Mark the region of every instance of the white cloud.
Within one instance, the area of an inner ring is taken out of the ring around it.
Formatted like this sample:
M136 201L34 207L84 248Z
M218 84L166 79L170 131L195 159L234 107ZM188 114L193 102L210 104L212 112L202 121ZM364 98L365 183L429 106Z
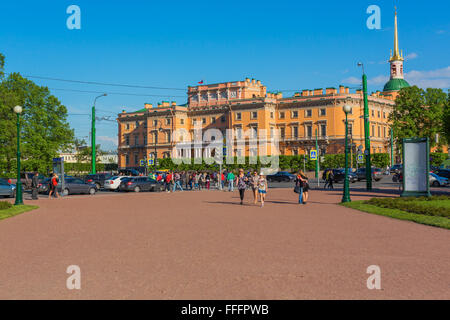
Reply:
M445 89L450 87L450 65L449 67L434 70L426 71L419 71L413 70L405 74L405 79L412 85L417 85L418 87L425 88L433 87L434 88L441 88Z
M345 84L361 84L361 78L351 77L344 79L341 81Z
M381 75L374 78L368 79L368 84L371 85L378 85L386 83L389 79L389 78L390 77ZM360 85L362 84L362 80L361 78L353 77L349 77L341 81L344 82L342 83L349 84Z
M389 76L380 75L374 78L368 79L368 84L371 85L383 85L389 80Z
M409 83L411 85L415 85L421 88L441 88L443 89L450 88L450 66L444 68L433 70L425 71L421 71L413 70L405 74L405 78ZM378 85L383 86L389 79L389 75L379 75L368 79L368 84L376 86ZM361 84L361 79L356 77L350 77L341 81L346 84Z
M405 60L409 60L416 59L418 56L418 54L413 52L414 53L408 54L405 58Z
M118 143L117 138L110 137L106 136L97 136L96 140L97 139L99 141L112 144L116 146L118 145Z

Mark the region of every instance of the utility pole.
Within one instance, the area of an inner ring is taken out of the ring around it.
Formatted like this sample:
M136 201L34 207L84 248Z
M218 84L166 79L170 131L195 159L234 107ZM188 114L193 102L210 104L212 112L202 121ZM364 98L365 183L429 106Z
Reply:
M391 126L390 131L390 145L391 143L390 147L391 151L390 149L391 156L390 163L390 167L391 169L394 164L393 151L393 129Z
M96 135L95 120L96 122L95 108L96 100L101 97L106 96L108 95L106 93L99 96L94 99L94 103L92 108L91 123L91 153L91 172L92 174L96 174Z
M316 128L315 132L316 136L316 146L315 144L317 154L315 172L315 176L317 180L317 185L318 189L320 187L319 172L320 171L319 164L319 155L320 157L318 146L318 131Z
M369 110L368 106L367 83L367 77L364 72L364 68L363 64L359 61L358 66L362 66L363 75L362 76L363 89L364 103L364 124L365 142L365 146L366 180L366 190L368 191L372 190L372 175L371 162L370 139L370 133Z

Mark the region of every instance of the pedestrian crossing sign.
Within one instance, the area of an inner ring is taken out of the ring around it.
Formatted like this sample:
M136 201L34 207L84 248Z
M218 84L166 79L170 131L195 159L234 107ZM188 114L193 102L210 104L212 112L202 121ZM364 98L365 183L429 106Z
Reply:
M140 166L145 166L145 160L140 160Z
M313 149L311 150L310 151L310 159L313 160L317 160L317 150Z
M357 157L357 162L359 163L363 163L364 161L364 156L361 152L361 154L358 154Z
M149 159L148 161L148 165L151 166L154 164L154 160L153 159Z

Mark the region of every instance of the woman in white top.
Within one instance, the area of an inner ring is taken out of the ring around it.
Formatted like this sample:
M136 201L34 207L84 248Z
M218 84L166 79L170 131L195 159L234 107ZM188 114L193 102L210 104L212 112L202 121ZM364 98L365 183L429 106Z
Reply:
M262 173L260 176L258 182L258 191L260 195L261 207L265 206L264 205L265 198L267 191L267 181Z

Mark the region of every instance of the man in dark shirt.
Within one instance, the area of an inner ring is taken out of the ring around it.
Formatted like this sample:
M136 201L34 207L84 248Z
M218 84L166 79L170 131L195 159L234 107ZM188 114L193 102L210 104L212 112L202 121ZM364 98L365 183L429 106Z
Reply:
M38 200L38 189L39 183L38 172L35 172L33 177L32 178L32 186L31 184L32 190L32 200Z

